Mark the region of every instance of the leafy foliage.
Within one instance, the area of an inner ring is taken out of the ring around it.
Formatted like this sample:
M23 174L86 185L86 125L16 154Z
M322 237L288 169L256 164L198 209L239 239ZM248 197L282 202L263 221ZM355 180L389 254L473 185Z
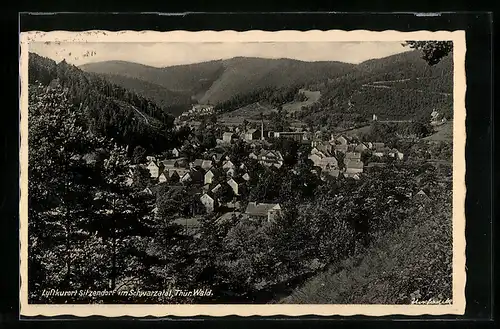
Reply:
M453 51L453 41L408 41L402 45L422 51L422 58L430 64L431 66L439 63L442 58L446 56Z
M140 145L149 151L159 152L172 146L175 140L172 130L173 126L173 118L164 110L151 101L135 93L113 84L95 74L86 73L64 61L58 64L51 60L31 53L29 57L29 83L39 82L43 85L58 84L68 89L67 97L70 102L78 107L77 111L85 112L87 120L86 125L95 133L114 139L121 144L134 146Z

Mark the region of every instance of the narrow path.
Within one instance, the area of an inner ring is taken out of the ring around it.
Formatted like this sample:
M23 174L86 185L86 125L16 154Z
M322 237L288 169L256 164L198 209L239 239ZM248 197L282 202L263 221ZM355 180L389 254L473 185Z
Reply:
M403 88L399 90L406 90L413 91L421 93L425 93L441 95L446 96L451 96L451 93L437 92L428 91L424 91L417 89L407 88ZM382 89L394 89L394 87L381 85L377 85L365 84L361 86L364 87L368 87Z
M143 117L147 124L150 125L148 118L134 106L132 105L130 105L132 108L133 109L139 114Z

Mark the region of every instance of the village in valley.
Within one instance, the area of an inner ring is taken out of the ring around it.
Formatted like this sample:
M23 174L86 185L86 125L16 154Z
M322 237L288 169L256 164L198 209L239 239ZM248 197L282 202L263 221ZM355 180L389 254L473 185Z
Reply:
M302 128L288 129L291 131L272 131L266 128L263 120L252 128L245 129L246 123L238 126L218 124L216 119L212 119L210 124L206 124L206 119L215 117L213 105L197 105L190 110L182 114L177 122L177 129L188 128L194 131L201 128L217 131L216 146L211 149L198 152L201 141L195 137L181 147L171 149L163 155L146 155L142 163L131 165L127 182L131 186L134 182L134 168L139 167L146 168L150 176L150 180L143 193L155 195L165 187L189 190L200 202L203 207L192 205L191 216L180 217L174 222L183 226L188 233L195 234L200 225L199 220L205 214L218 214L218 222L234 218L241 218L270 223L282 212L282 205L278 203L263 203L248 198L252 183L259 173L251 169L259 167L263 170L280 169L284 164L284 155L273 146L277 140L287 140L299 146L298 157L311 163L311 172L322 181L330 179L351 179L358 181L373 170L394 162L403 163L408 156L397 149L390 147L380 140L364 141L347 133L327 134L323 131L312 132ZM446 123L446 119L437 110L433 110L430 119L431 126L439 126ZM242 155L234 156L230 149L240 144L248 151ZM422 189L415 193L415 197L428 199L427 195ZM374 113L371 123L377 123L378 117ZM292 168L294 174L299 175L299 172ZM309 150L306 154L299 154L304 150ZM185 154L189 148L189 155ZM154 208L155 213L159 208Z

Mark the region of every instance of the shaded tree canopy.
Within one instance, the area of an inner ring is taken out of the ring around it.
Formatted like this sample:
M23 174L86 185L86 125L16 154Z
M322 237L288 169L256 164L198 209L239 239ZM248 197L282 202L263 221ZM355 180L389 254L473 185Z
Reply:
M448 55L453 49L453 41L407 41L402 45L411 47L409 48L416 49L422 51L423 55L422 57L428 64L432 66L440 62L442 58Z

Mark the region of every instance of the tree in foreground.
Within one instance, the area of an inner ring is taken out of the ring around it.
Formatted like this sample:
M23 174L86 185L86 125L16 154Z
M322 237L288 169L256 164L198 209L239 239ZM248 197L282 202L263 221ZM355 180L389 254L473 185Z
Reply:
M453 50L453 41L406 41L402 46L409 46L410 48L422 51L423 55L422 57L428 64L432 66L438 64L441 60L441 59L450 54Z

